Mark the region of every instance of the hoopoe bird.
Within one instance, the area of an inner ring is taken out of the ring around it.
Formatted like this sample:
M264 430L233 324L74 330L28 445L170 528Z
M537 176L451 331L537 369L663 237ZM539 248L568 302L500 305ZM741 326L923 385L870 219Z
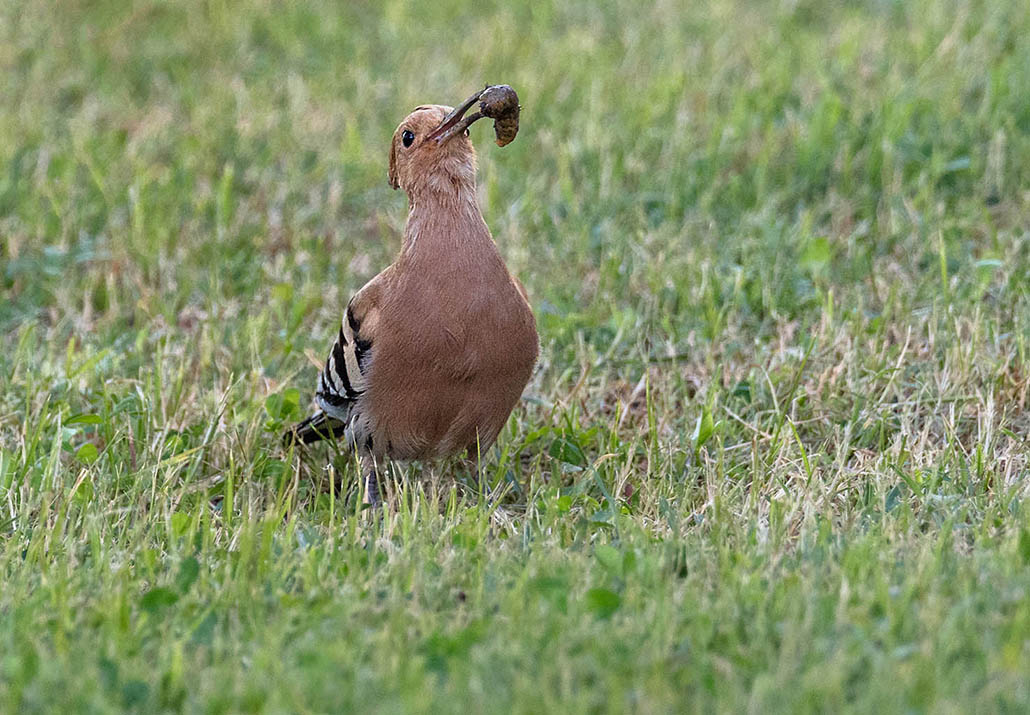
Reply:
M478 463L478 456L494 443L528 382L538 355L538 335L525 288L507 269L478 206L476 191L476 156L467 127L484 116L494 117L497 143L502 146L515 137L519 109L514 91L504 85L480 91L456 109L439 105L420 105L400 123L393 135L389 159L388 183L407 192L409 209L401 250L395 261L361 288L349 301L331 351L317 382L315 414L288 430L284 444L342 438L358 453L366 501L377 504L381 501L378 467L384 460L430 460L466 453ZM478 100L481 111L465 115Z

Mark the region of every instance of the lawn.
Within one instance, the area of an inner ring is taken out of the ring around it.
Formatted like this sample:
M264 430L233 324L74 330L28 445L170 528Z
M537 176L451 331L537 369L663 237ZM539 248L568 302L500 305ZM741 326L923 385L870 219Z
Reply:
M0 712L1017 712L1030 706L1030 3L992 0L478 2L93 1L0 0ZM406 215L406 198L386 184L391 131L417 103L455 104L488 82L517 88L524 108L519 138L502 150L484 121L471 130L479 152L480 203L502 253L529 290L541 337L541 356L528 390L487 461L486 483L477 490L458 463L395 465L387 508L364 510L353 489L354 459L325 446L285 453L278 433L308 409L318 371L349 295L393 259Z

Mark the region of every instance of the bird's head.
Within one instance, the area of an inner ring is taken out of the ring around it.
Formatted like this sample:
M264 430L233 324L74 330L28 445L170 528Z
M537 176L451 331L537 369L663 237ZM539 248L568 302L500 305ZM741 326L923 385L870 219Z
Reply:
M394 132L389 161L389 182L394 189L403 188L409 195L425 190L457 192L475 187L476 154L468 135L468 126L485 115L480 112L465 116L479 98L480 92L457 108L441 105L423 105L418 107L403 120Z
M468 135L467 124L462 125L461 116L446 122L457 110L441 105L424 105L418 107L403 120L394 132L389 159L389 182L394 189L403 188L409 195L426 190L458 191L475 186L476 154Z

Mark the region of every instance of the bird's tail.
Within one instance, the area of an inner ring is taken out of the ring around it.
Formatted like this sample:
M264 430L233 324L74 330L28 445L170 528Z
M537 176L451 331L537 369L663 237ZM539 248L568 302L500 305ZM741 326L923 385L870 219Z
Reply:
M310 444L325 439L335 439L345 434L345 423L320 411L315 414L289 428L283 436L283 445L288 447L296 443Z

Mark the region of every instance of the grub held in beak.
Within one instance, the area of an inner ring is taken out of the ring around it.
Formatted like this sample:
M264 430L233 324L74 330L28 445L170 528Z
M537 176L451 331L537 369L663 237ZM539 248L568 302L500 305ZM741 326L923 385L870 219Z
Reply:
M494 126L496 142L501 147L511 142L517 133L520 108L517 95L509 85L488 86L474 94L445 117L438 128L433 131L427 139L435 142L439 145L462 133L477 120L486 117L494 119ZM465 113L477 102L481 105L479 110L465 117Z

